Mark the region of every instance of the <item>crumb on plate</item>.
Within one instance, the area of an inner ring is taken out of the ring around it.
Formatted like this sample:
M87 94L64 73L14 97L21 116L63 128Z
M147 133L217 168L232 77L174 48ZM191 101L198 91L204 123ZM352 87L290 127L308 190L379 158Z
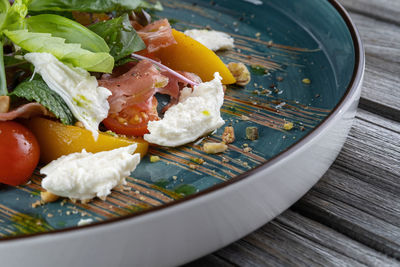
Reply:
M236 84L240 86L244 86L251 82L251 76L249 71L246 66L242 63L241 63L232 62L228 64L228 68L236 80Z
M235 141L235 137L234 128L231 126L226 126L222 135L222 139L225 144L230 144L234 142Z
M212 154L216 154L224 152L228 149L228 147L225 143L221 142L222 143L205 143L203 146L203 150L205 153Z

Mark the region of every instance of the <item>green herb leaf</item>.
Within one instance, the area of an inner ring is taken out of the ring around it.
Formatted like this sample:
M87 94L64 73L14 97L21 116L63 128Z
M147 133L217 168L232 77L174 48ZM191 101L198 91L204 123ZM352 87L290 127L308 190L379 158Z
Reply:
M183 184L176 187L174 190L175 193L180 194L184 196L188 196L196 193L197 191L196 187L195 187L192 185L187 184Z
M10 7L9 1L7 0L0 0L0 29L2 29L4 24L7 17L7 13Z
M121 66L126 64L130 62L138 62L138 60L134 58L130 57L126 57L122 59L121 59L115 63L115 67Z
M89 29L101 36L107 43L110 48L110 53L116 61L121 59L129 55L134 52L142 50L146 48L146 46L131 24L128 15L124 14L125 15L113 19L108 21L102 22L97 23L89 27Z
M134 10L141 8L156 10L162 10L162 7L160 3L152 4L142 0L33 0L29 6L29 10L36 11L52 10L53 11L72 11L93 12L97 13L117 11L118 12L124 12Z
M50 89L40 76L36 75L32 81L25 81L19 84L11 94L10 92L10 96L14 96L18 97L23 98L29 101L35 101L43 105L49 110L64 124L71 125L75 123L75 118L63 99L56 93Z
M85 49L82 49L80 44L69 44L65 43L65 39L58 37L54 37L50 34L46 33L33 33L26 30L9 31L5 29L4 33L13 43L30 52L44 52L52 54L57 58L65 63L69 63L76 67L80 67L89 71L111 73L114 65L114 58L108 53L101 52L97 53L94 53Z
M31 0L15 0L12 6L8 9L4 20L3 20L1 29L5 29L6 28L10 30L15 30L22 29L26 26L24 26L25 18L28 12L28 10L27 6L29 5L30 1Z
M77 43L81 44L81 47L92 52L109 52L110 49L104 39L92 31L78 23L72 20L63 17L58 15L50 14L39 15L30 17L26 19L27 28L29 32L44 33L49 33L53 36L62 38L66 40L66 43Z

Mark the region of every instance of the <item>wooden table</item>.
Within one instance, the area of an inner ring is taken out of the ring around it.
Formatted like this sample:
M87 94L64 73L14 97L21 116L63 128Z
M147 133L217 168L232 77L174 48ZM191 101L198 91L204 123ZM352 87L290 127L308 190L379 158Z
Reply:
M361 101L354 125L339 157L316 186L292 207L274 220L241 240L221 250L187 265L191 267L196 266L263 266L267 265L304 266L316 265L327 266L393 266L400 266L400 0L340 0L350 13L362 36L366 51L366 71Z

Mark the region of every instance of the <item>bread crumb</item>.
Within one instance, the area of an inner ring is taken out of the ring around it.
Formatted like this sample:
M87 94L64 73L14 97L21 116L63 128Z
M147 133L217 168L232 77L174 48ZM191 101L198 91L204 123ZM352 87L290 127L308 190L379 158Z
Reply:
M258 128L256 127L247 127L246 130L246 139L253 140L251 141L257 140L259 136L258 133Z
M41 192L40 195L41 197L41 201L43 204L48 203L54 202L59 199L59 196L55 195L52 193L48 191L44 191L46 192Z
M205 153L212 154L216 154L224 152L228 149L228 147L225 143L221 142L222 143L205 143L203 146L203 150Z
M246 147L242 150L246 153L248 153L252 151L252 148L250 147Z
M153 163L160 161L160 157L159 156L155 156L154 155L150 156L150 162Z
M195 169L196 169L200 166L193 163L189 163L189 168L194 170Z
M202 164L205 162L202 158L191 158L192 163L193 162L201 165Z
M283 126L284 129L288 131L292 130L294 126L295 125L291 122L286 122Z
M244 86L251 82L251 76L249 71L246 66L242 63L241 63L232 62L228 64L228 68L236 80L236 84L240 86Z
M36 208L41 205L41 201L39 200L35 201L37 202L32 203L31 207L32 205L32 208Z
M250 119L248 116L242 115L241 114L240 118L245 121L251 120Z
M226 126L222 135L222 139L225 144L230 144L234 142L235 141L235 137L234 128L231 126Z

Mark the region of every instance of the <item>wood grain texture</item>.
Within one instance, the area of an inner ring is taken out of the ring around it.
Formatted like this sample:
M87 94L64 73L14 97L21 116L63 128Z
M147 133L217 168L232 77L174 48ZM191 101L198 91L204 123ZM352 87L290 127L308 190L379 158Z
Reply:
M387 257L327 227L300 215L292 211L287 211L272 222L246 237L240 241L217 252L216 255L226 259L236 265L243 266L324 266L345 266L384 265L397 264L394 260Z
M372 18L376 18L380 20L387 21L396 24L400 25L400 19L399 15L400 7L400 1L396 0L338 0L346 9L355 13L360 13Z
M366 109L380 114L393 119L400 120L400 92L399 88L400 80L400 31L399 26L380 21L351 12L351 16L358 28L365 47L366 57L366 70L361 102L362 107Z

